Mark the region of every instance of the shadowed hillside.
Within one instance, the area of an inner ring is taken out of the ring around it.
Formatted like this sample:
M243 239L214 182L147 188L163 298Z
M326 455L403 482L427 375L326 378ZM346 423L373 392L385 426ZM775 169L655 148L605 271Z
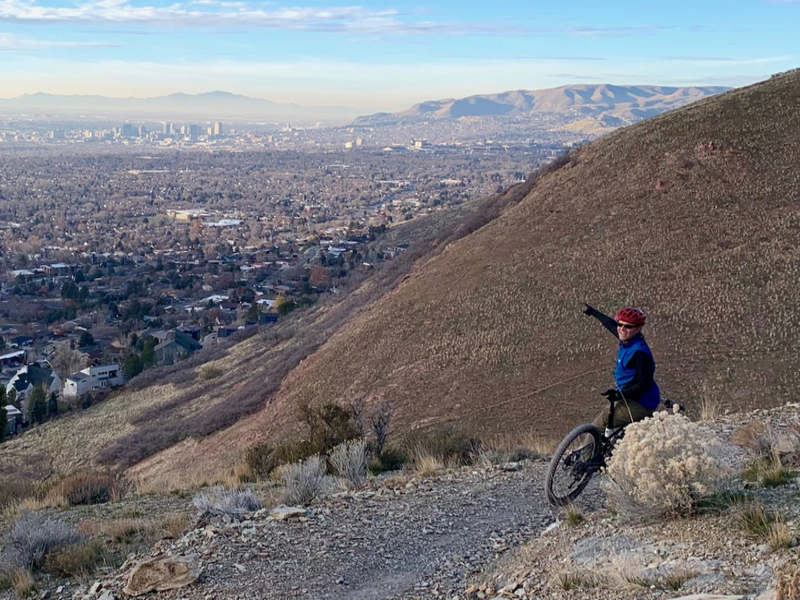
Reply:
M119 400L131 416L114 436L110 420L86 448L93 457L98 451L111 464L129 464L130 448L167 422L177 433L168 443L186 438L186 428L216 405L223 420L246 404L248 417L215 434L204 430L135 466L134 473L147 481L170 481L170 486L227 467L259 439L291 433L298 405L346 401L363 392L396 405L396 428L423 427L456 420L482 433L534 430L557 436L603 407L598 392L611 385L616 342L597 322L582 315L584 300L609 313L623 303L643 307L651 316L646 333L658 362L657 378L665 394L696 409L701 399L719 401L729 408L775 405L796 396L800 311L796 310L800 252L800 70L763 83L717 96L619 131L579 149L518 189L490 203L501 216L478 228L488 217L426 235L427 242L380 282L370 282L344 306L321 307L301 317L292 339L285 328L252 337L215 362L216 371L183 368L188 375L178 385L150 387ZM88 410L83 424L91 428L111 407ZM316 328L305 332L303 325L313 320ZM72 423L69 432L84 430Z

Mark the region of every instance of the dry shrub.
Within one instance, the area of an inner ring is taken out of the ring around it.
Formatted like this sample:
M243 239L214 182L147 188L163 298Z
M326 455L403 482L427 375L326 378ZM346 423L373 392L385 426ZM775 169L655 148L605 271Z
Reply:
M604 485L611 501L621 516L633 517L647 515L661 516L691 514L702 497L726 488L732 474L725 455L725 449L710 431L688 420L685 416L659 412L652 417L629 425L624 438L618 443L608 464L607 472L610 478Z
M35 513L25 512L3 539L3 558L1 562L7 568L32 569L40 569L49 554L62 548L82 541L81 537L69 526L57 520Z
M279 464L277 451L270 443L260 443L251 447L245 452L244 461L246 465L256 479L266 479L269 475Z
M199 493L193 500L193 504L196 508L200 517L207 515L223 515L238 516L244 513L259 511L262 507L261 502L250 489L242 490L227 490L220 486L215 486L209 490Z
M113 476L107 473L87 473L79 473L69 476L53 487L46 496L45 501L51 502L50 506L59 506L61 502L66 502L69 506L99 504L109 502L112 498L120 495L115 489L115 481Z
M772 446L770 433L766 426L762 423L757 421L752 421L740 427L732 434L731 439L733 443L754 453L760 456L768 457L772 455Z
M44 561L44 569L56 576L69 578L90 576L100 567L109 563L111 556L102 541L97 539L93 539L85 542L65 547L49 554Z
M412 458L412 462L416 462L418 458L429 456L434 457L443 463L463 465L472 463L480 456L482 444L480 440L454 424L447 423L438 425L428 429L412 431L405 436L402 444L404 453Z
M35 481L18 476L9 476L4 478L0 482L0 510L4 510L8 507L18 504L28 498L37 496L39 493L39 487Z
M324 460L318 456L313 456L302 462L290 465L284 474L283 479L285 487L282 499L285 504L292 505L309 505L324 491L326 469Z
M340 444L333 449L329 458L331 464L339 475L344 478L349 489L357 489L363 487L366 482L367 470L367 451L366 442L363 438Z

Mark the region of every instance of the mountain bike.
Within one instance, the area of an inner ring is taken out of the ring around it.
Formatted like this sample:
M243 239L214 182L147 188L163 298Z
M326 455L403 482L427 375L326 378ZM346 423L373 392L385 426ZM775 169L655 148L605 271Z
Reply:
M601 431L591 423L581 425L572 430L561 442L553 454L547 473L545 483L546 496L552 506L562 507L574 501L584 490L592 478L605 467L615 445L624 436L624 426L613 428L614 416L617 400L609 399L610 407L606 431ZM669 400L665 400L663 404L667 410L673 410L675 406L681 412L684 408Z

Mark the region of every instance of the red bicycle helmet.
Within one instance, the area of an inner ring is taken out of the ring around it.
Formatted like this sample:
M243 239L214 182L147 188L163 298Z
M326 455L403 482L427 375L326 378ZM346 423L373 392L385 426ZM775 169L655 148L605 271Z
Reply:
M617 311L614 318L616 322L623 321L638 326L644 326L646 321L646 316L644 312L638 309L630 307L624 307Z

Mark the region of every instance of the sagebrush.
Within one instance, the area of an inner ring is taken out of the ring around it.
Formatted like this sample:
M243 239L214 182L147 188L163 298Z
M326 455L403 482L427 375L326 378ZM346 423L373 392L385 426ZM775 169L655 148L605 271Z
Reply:
M326 469L324 461L318 456L312 456L303 462L291 465L287 469L283 477L285 488L282 501L290 505L309 505L324 491Z
M357 489L361 487L366 483L367 469L367 452L366 441L362 438L341 444L335 447L332 451L329 459L331 464L340 476L344 478L347 484L350 489Z
M67 546L83 541L83 537L78 534L73 528L62 522L36 513L24 512L20 518L11 529L3 538L3 557L0 562L5 568L29 570L35 570L41 568L49 554Z
M197 509L200 516L209 514L214 515L225 515L236 516L248 512L254 512L262 508L262 503L250 489L240 490L227 490L219 485L197 494L193 500L193 504Z
M663 516L673 514L685 515L692 513L701 498L727 488L732 476L726 450L710 430L692 422L686 416L659 412L652 417L629 425L622 440L617 445L608 463L607 473L610 479L605 486L610 499L621 515L649 514Z

